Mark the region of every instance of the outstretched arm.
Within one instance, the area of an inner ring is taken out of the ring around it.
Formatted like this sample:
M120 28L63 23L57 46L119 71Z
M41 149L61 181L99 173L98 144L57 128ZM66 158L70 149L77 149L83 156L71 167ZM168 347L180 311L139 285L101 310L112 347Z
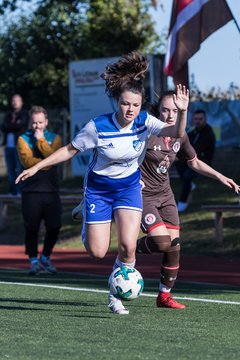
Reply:
M67 160L68 160L78 153L77 152L79 151L75 148L74 148L72 144L65 145L67 146L62 147L48 157L36 164L32 167L23 171L17 178L15 181L16 184L27 179L28 178L34 175L40 170L46 167L58 164Z
M178 84L176 87L176 94L177 95L173 94L173 100L178 110L178 115L176 123L174 126L169 126L167 125L163 128L161 132L161 136L167 136L175 138L183 137L185 132L187 121L187 112L189 101L189 90L185 88L187 87L180 85L182 84Z
M193 159L195 160L189 161L188 162L188 166L198 173L205 176L210 177L219 181L226 186L233 189L238 194L240 190L240 186L235 183L231 178L229 178L218 172L208 165L202 161L197 158Z

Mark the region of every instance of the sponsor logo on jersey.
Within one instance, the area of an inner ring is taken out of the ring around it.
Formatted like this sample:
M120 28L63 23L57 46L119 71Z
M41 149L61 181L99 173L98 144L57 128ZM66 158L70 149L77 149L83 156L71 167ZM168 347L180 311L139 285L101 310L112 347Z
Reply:
M146 213L145 220L146 224L150 225L154 223L156 220L156 218L154 214L150 213L148 213L147 215Z
M173 147L172 148L175 153L177 153L180 149L180 143L181 142L177 141L173 144Z
M105 147L110 148L114 148L114 146L112 142L106 145L108 146Z
M133 143L133 147L138 153L141 149L142 145L142 141L138 140L134 140Z
M161 151L161 145L156 146L158 145L154 145L153 148L154 151L158 151L156 150Z

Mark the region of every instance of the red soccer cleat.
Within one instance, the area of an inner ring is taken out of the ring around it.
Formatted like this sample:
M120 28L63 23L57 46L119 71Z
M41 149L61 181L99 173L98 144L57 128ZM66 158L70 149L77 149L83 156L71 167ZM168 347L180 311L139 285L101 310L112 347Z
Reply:
M156 298L156 303L157 307L165 307L175 309L185 309L185 305L179 303L171 297L169 293L159 292L157 299Z

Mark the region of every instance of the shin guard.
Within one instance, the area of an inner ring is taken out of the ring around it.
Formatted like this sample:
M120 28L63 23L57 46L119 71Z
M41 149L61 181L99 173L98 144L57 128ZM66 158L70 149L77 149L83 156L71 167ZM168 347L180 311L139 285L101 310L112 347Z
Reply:
M180 250L180 240L181 239L177 238L172 241L171 246L164 254L162 263L161 272L161 283L165 285L171 289L174 285L175 281L176 281L179 268Z

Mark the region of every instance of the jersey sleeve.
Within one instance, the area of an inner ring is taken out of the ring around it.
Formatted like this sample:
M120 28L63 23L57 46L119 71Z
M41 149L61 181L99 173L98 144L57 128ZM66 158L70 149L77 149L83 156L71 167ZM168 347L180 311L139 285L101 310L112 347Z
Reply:
M150 135L154 135L159 136L161 135L161 129L165 127L165 123L160 120L157 118L149 114L148 115L146 122L146 125L148 129Z
M185 162L187 161L191 161L195 159L197 155L196 156L196 152L190 143L187 133L185 133L183 139L182 137L182 141L180 149L178 153L177 152L177 157L180 161L184 161Z
M94 122L91 119L75 137L72 141L72 145L81 152L97 147L98 141L98 136Z

